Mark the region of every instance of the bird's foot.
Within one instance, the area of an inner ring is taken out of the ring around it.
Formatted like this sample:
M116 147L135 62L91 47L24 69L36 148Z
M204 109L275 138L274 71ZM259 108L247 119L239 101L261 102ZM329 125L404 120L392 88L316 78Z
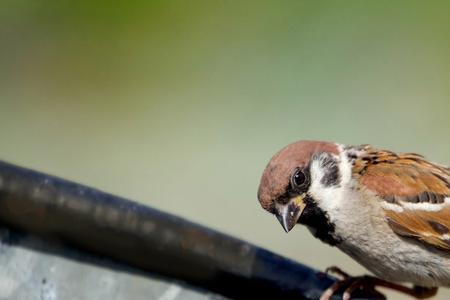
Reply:
M336 266L331 266L327 268L326 268L324 272L326 274L335 274L342 278L342 279L346 279L350 277L352 277L347 273L343 271L343 270Z
M320 300L331 300L334 295L339 292L343 292L342 300L350 300L355 293L362 292L366 296L370 296L376 299L386 299L386 297L375 289L376 285L373 279L378 279L370 276L354 276L356 277L349 276L345 273L339 273L332 271L344 278L341 280L336 282L332 285L326 290L324 292L320 298Z
M377 287L384 287L406 294L419 299L425 299L434 296L437 292L437 287L430 288L414 286L413 288L390 282L371 276L351 276L337 267L331 267L326 269L325 273L333 273L342 278L341 280L336 282L327 289L321 296L320 300L330 300L337 292L343 292L342 300L350 300L354 294L362 292L367 296L371 296L377 299L386 299L386 297L375 289Z

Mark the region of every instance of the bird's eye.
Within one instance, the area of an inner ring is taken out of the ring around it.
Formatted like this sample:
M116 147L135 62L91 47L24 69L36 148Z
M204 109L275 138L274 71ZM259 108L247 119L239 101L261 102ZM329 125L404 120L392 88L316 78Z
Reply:
M308 182L308 180L307 176L301 169L297 169L294 173L291 180L294 188L304 187Z

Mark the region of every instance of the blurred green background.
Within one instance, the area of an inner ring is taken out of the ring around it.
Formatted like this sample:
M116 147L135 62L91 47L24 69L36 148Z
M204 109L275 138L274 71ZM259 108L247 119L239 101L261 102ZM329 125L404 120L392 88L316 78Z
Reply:
M272 154L287 144L299 139L330 140L350 144L368 143L391 150L418 152L437 162L449 164L450 58L450 1L132 1L128 2L84 1L1 0L0 8L0 159L50 173L142 202L234 235L320 269L334 264L356 274L366 272L345 255L313 238L301 227L286 235L274 217L264 212L255 199L261 173ZM449 299L450 291L440 291L440 299Z

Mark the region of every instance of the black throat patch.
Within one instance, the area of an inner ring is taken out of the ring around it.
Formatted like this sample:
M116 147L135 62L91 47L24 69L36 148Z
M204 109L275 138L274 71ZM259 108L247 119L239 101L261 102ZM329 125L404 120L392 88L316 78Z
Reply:
M307 196L304 200L306 202L306 206L298 222L299 223L308 226L310 230L315 237L328 244L333 246L338 244L343 241L335 236L335 225L329 221L328 215L324 211L320 209L312 199Z

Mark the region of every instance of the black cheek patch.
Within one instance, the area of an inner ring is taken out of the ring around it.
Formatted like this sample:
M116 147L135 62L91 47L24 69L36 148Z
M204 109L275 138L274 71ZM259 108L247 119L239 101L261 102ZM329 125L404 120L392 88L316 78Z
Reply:
M325 159L324 157L321 163L321 166L324 172L324 174L321 180L321 184L325 186L326 187L336 186L340 184L341 178L340 172L339 170L338 163L334 157L330 155L328 155Z

